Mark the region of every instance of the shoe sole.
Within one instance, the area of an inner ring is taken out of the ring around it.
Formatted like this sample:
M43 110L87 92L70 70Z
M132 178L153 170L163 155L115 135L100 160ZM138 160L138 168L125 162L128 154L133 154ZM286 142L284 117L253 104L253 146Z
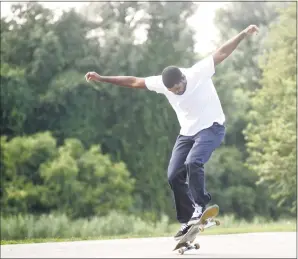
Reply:
M201 219L198 219L194 220L190 220L188 223L189 227L190 226L197 224L200 220Z
M185 235L186 234L187 234L188 231L189 231L190 227L189 228L187 232L184 234L180 236L176 237L174 237L174 240L177 241L181 240Z
M181 240L183 236L179 236L181 237L174 237L175 242L176 241L180 241Z

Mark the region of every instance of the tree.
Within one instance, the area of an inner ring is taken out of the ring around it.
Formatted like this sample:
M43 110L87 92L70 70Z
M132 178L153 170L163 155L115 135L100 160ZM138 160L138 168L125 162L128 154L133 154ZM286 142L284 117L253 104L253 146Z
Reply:
M256 92L252 100L252 110L249 114L249 123L245 132L249 154L248 162L250 166L260 177L259 182L260 184L264 183L268 185L271 196L278 202L277 205L282 206L290 210L294 213L296 210L296 126L297 119L296 114L296 36L295 25L297 21L295 4L291 4L288 8L280 10L280 16L277 22L270 27L269 35L266 44L267 50L262 59L261 66L263 70L262 78L261 82L262 88Z
M217 43L219 45L237 34L251 24L255 24L260 27L260 33L253 37L247 38L241 43L230 57L218 67L214 81L217 88L224 108L226 112L227 122L227 127L226 144L236 145L243 153L245 159L246 155L245 141L242 131L247 126L246 115L250 107L249 97L252 91L261 87L259 81L261 74L261 69L258 64L258 58L263 53L264 49L262 44L267 34L267 28L271 22L275 20L278 15L276 9L279 6L283 6L283 3L255 2L236 2L238 3L229 4L224 8L218 10L215 19L215 23L218 29L220 37Z
M243 162L243 155L236 147L226 146L215 151L212 157L212 162L206 165L206 175L207 189L212 195L212 201L216 202L221 208L221 212L224 214L232 214L239 218L243 218L249 220L253 219L256 214L268 217L276 217L274 208L274 204L270 199L266 199L267 195L263 187L256 184L258 177L256 173L249 170L248 169Z
M256 89L260 89L262 86L259 80L262 74L262 67L259 66L258 61L259 57L265 50L263 43L267 36L267 27L279 16L275 8L285 5L281 3L254 2L241 2L228 5L216 13L215 22L219 32L219 38L217 41L217 46L221 44L238 33L251 24L257 24L260 28L260 33L255 37L247 38L239 44L237 48L227 60L217 67L214 79L214 83L216 87L226 116L226 135L223 146L218 149L212 157L206 168L208 186L214 194L214 201L222 207L225 213L234 213L239 217L250 219L256 214L276 218L280 212L276 207L274 202L266 191L266 185L260 186L256 184L259 178L256 172L245 166L246 159L248 155L245 137L243 131L247 126L248 122L248 112L252 109L250 101L252 92Z
M1 138L1 148L3 153L1 156L1 164L3 169L1 205L4 213L32 213L36 214L47 213L55 211L66 214L72 217L88 217L94 215L106 215L110 210L127 211L132 207L132 198L131 194L133 190L135 181L131 178L126 166L123 162L113 163L108 156L102 154L99 146L91 146L87 151L80 141L75 139L66 139L63 145L58 147L56 141L48 131L30 136L22 137L16 137L9 141L4 137Z
M24 68L17 66L13 66L7 63L3 62L1 65L1 89L0 93L1 103L1 124L0 128L1 134L8 136L19 135L23 134L24 130L24 125L28 116L32 111L33 107L33 103L35 94L34 94L27 81L24 77Z

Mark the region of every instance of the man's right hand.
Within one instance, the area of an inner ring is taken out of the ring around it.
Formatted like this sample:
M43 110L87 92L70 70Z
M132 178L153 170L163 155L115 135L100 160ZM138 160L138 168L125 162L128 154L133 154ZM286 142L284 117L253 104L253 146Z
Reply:
M85 76L85 78L87 82L92 81L101 81L101 76L95 72L88 72Z

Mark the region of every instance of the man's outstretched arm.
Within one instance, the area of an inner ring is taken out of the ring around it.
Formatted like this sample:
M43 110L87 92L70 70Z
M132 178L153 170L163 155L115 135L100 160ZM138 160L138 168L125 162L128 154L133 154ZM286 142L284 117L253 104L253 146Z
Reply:
M88 72L85 76L87 82L92 81L109 83L114 84L120 86L132 88L141 89L145 89L146 87L144 78L129 76L102 76L98 74L95 72Z
M258 32L259 30L257 26L255 25L250 25L236 36L229 40L213 53L214 64L215 66L219 64L225 59L235 50L238 45L247 35L251 35Z

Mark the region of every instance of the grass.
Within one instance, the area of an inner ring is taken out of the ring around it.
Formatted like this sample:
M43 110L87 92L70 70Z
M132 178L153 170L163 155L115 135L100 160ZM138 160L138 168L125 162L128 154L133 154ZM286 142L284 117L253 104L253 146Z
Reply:
M119 239L128 238L157 237L173 236L175 232L179 229L179 224L170 224L167 217L163 217L160 222L154 223L145 222L140 219L133 216L123 215L113 212L108 216L102 218L96 217L89 220L82 220L72 221L63 215L49 215L37 218L32 216L18 216L5 219L1 219L2 224L1 231L1 245L9 244L41 243L46 242L59 242L85 240ZM256 218L251 222L247 222L243 220L237 220L232 216L218 217L221 223L220 227L215 227L205 230L202 235L228 234L258 232L285 232L296 231L296 219L284 220L280 220L277 222L268 222L268 220L261 218Z

